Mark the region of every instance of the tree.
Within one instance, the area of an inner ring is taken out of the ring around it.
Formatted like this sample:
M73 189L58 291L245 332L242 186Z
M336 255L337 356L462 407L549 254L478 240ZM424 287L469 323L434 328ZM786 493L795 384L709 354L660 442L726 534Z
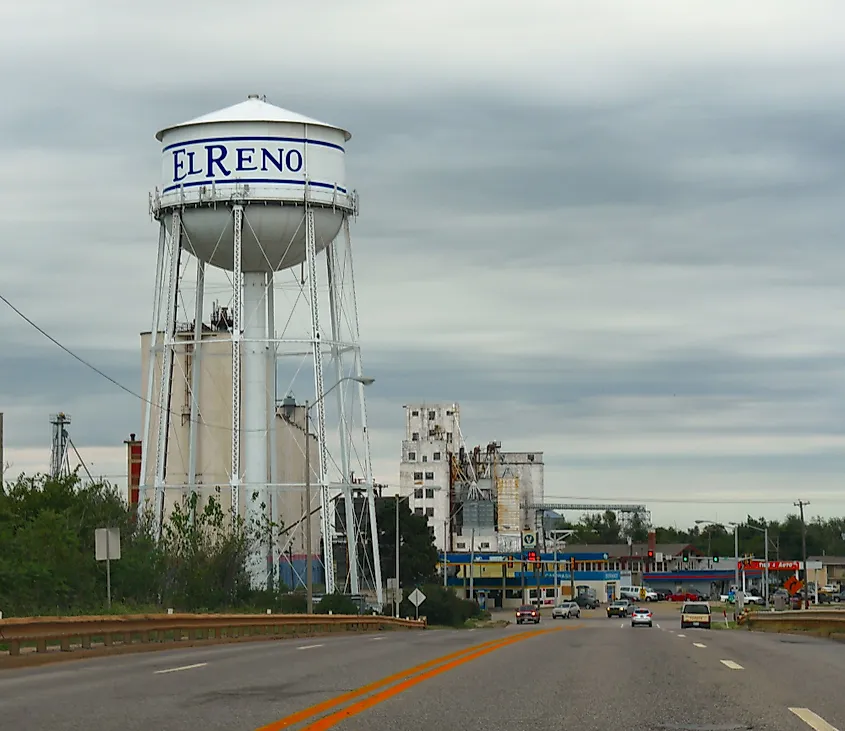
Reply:
M399 500L400 546L400 582L403 587L415 586L435 578L438 553L432 534L425 517L412 514L406 500ZM376 507L383 577L395 578L395 559L396 537L395 523L396 499L385 498L377 500Z

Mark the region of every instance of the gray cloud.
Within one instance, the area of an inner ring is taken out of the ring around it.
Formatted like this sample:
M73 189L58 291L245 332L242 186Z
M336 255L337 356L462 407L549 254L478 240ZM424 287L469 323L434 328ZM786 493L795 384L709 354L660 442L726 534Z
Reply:
M727 29L714 9L689 22L649 2L655 21L641 25L644 10L610 19L599 6L577 15L558 1L547 8L547 26L487 5L485 37L450 43L454 27L438 26L443 51L422 40L443 8L436 4L414 19L397 17L383 4L362 2L355 25L335 35L331 51L307 67L289 61L315 40L316 29L292 39L282 55L235 38L231 61L213 72L195 56L218 20L209 1L188 38L156 22L151 8L132 16L103 10L97 36L61 12L43 27L20 8L0 32L0 63L14 56L18 72L7 79L0 125L0 218L5 234L0 290L54 335L134 390L140 389L139 331L149 327L156 235L145 206L160 170L155 130L263 91L272 102L350 128L349 175L362 197L362 214L353 229L365 364L378 383L368 392L374 454L381 479L394 482L404 404L416 399L460 401L469 442L493 439L547 453L549 493L616 497L627 494L674 495L680 482L756 499L767 490L835 494L844 455L841 316L845 251L839 245L843 214L842 64L833 31L842 22L804 9L800 39L789 3L771 3L766 19L735 16ZM140 404L42 341L8 311L0 311L5 344L0 353L0 409L7 411L7 441L15 449L47 446L49 412L71 411L77 443L93 449L117 444L139 425ZM264 27L296 18L268 3L250 16ZM665 507L655 514L688 520L695 508ZM372 20L382 17L395 24L394 33L377 35ZM170 11L191 14L190 3Z

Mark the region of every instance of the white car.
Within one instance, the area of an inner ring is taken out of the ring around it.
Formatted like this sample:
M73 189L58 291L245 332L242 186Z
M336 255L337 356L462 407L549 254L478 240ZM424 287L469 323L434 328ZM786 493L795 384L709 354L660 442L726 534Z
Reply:
M653 616L650 609L637 607L635 608L631 617L631 626L633 627L646 625L644 626L653 627Z
M566 619L574 617L580 618L581 610L578 604L574 602L565 602L554 607L552 611L552 619Z

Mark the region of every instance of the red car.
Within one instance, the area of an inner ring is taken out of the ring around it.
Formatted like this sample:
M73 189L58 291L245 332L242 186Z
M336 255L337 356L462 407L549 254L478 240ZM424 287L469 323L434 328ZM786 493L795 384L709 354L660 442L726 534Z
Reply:
M531 605L522 605L516 611L516 623L521 624L524 622L531 622L536 624L540 622L540 614L538 609Z

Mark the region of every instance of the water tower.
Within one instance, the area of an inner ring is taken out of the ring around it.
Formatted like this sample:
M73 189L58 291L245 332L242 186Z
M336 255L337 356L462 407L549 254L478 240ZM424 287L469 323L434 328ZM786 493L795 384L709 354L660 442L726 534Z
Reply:
M298 516L286 514L281 529L268 532L251 553L249 572L255 586L264 587L296 534L319 515L320 545L306 547L322 555L327 591L374 592L382 602L382 585L370 451L361 360L349 224L357 212L357 196L346 184L345 147L351 135L345 130L272 105L252 95L246 101L157 132L162 148L162 184L150 197L151 214L159 224L159 242L146 389L140 509L151 509L159 533L169 503L192 492L218 495L227 509L254 525L269 517L278 522L286 493L302 491L306 478L302 465L294 466L290 450L279 448L279 430L295 424L283 414L281 402L294 397L304 415L306 442L313 438L313 499ZM345 520L335 520L337 497L344 497ZM342 555L347 575L337 576L335 555ZM209 318L208 293L217 300Z

